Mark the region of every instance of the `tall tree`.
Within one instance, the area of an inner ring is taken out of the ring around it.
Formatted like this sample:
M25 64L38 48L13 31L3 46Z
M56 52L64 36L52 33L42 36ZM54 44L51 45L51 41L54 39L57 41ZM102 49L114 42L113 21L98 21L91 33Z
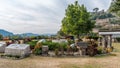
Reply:
M58 36L66 36L66 34L60 29L57 33Z
M98 12L99 8L94 8L93 10L96 14Z
M87 32L91 31L94 26L94 22L93 24L90 20L90 15L88 11L87 13L87 10L84 5L80 5L79 6L78 1L74 1L76 2L73 4L68 5L67 9L66 10L65 16L62 21L62 31L67 34L69 35L73 35L77 37L78 39L80 35L80 34L85 33L89 33Z
M109 9L109 11L114 13L120 17L120 0L113 0Z

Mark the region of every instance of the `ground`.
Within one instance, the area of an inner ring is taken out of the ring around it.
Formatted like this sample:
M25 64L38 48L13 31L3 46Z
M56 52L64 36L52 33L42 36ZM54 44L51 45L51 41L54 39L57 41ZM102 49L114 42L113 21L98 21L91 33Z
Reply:
M98 56L92 57L47 57L35 56L31 56L27 58L19 60L5 59L0 58L0 68L120 68L120 43L113 43L113 45L115 49L113 53L109 55Z

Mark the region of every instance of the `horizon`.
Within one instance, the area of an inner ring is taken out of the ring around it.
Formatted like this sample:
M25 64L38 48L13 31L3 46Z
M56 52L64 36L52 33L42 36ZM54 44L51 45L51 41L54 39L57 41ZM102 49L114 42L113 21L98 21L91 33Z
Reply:
M13 32L15 34L27 33L42 34L56 34L59 29L60 29L61 25L61 21L65 15L64 16L65 12L66 7L67 9L68 4L74 3L75 0L61 0L63 1L57 0L45 0L47 1L39 0L29 0L29 2L28 4L28 0L2 0L4 1L0 1L0 29L3 29L7 31ZM85 5L89 12L91 12L94 8L98 7L101 10L107 10L109 8L111 1L112 0L107 0L103 1L99 0L89 0L91 1L87 0L80 0L79 3L80 5L83 4Z

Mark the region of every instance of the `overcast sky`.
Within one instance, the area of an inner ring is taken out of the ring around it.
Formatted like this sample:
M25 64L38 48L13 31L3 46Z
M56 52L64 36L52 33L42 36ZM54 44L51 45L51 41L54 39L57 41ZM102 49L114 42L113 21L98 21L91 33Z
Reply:
M72 3L76 0L0 0L0 29L4 29L14 33L16 34L17 33L23 33L30 32L39 34L48 33L55 33L60 29L61 25L61 21L64 16L65 12L65 8L66 9L68 4ZM90 12L93 8L97 7L101 10L103 9L107 10L111 2L111 0L78 0L80 4L84 4Z

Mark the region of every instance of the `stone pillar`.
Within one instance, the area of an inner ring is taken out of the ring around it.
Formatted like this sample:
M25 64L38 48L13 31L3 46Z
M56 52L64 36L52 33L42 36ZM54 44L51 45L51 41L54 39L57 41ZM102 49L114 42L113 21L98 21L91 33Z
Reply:
M106 47L106 36L104 34L102 37L102 46L105 47Z
M111 47L112 45L112 35L108 35L108 38L107 42L108 40L108 45L106 46Z
M100 37L98 40L98 46L101 46L102 44L102 39Z
M42 46L42 55L48 55L49 48L46 44L46 46Z

